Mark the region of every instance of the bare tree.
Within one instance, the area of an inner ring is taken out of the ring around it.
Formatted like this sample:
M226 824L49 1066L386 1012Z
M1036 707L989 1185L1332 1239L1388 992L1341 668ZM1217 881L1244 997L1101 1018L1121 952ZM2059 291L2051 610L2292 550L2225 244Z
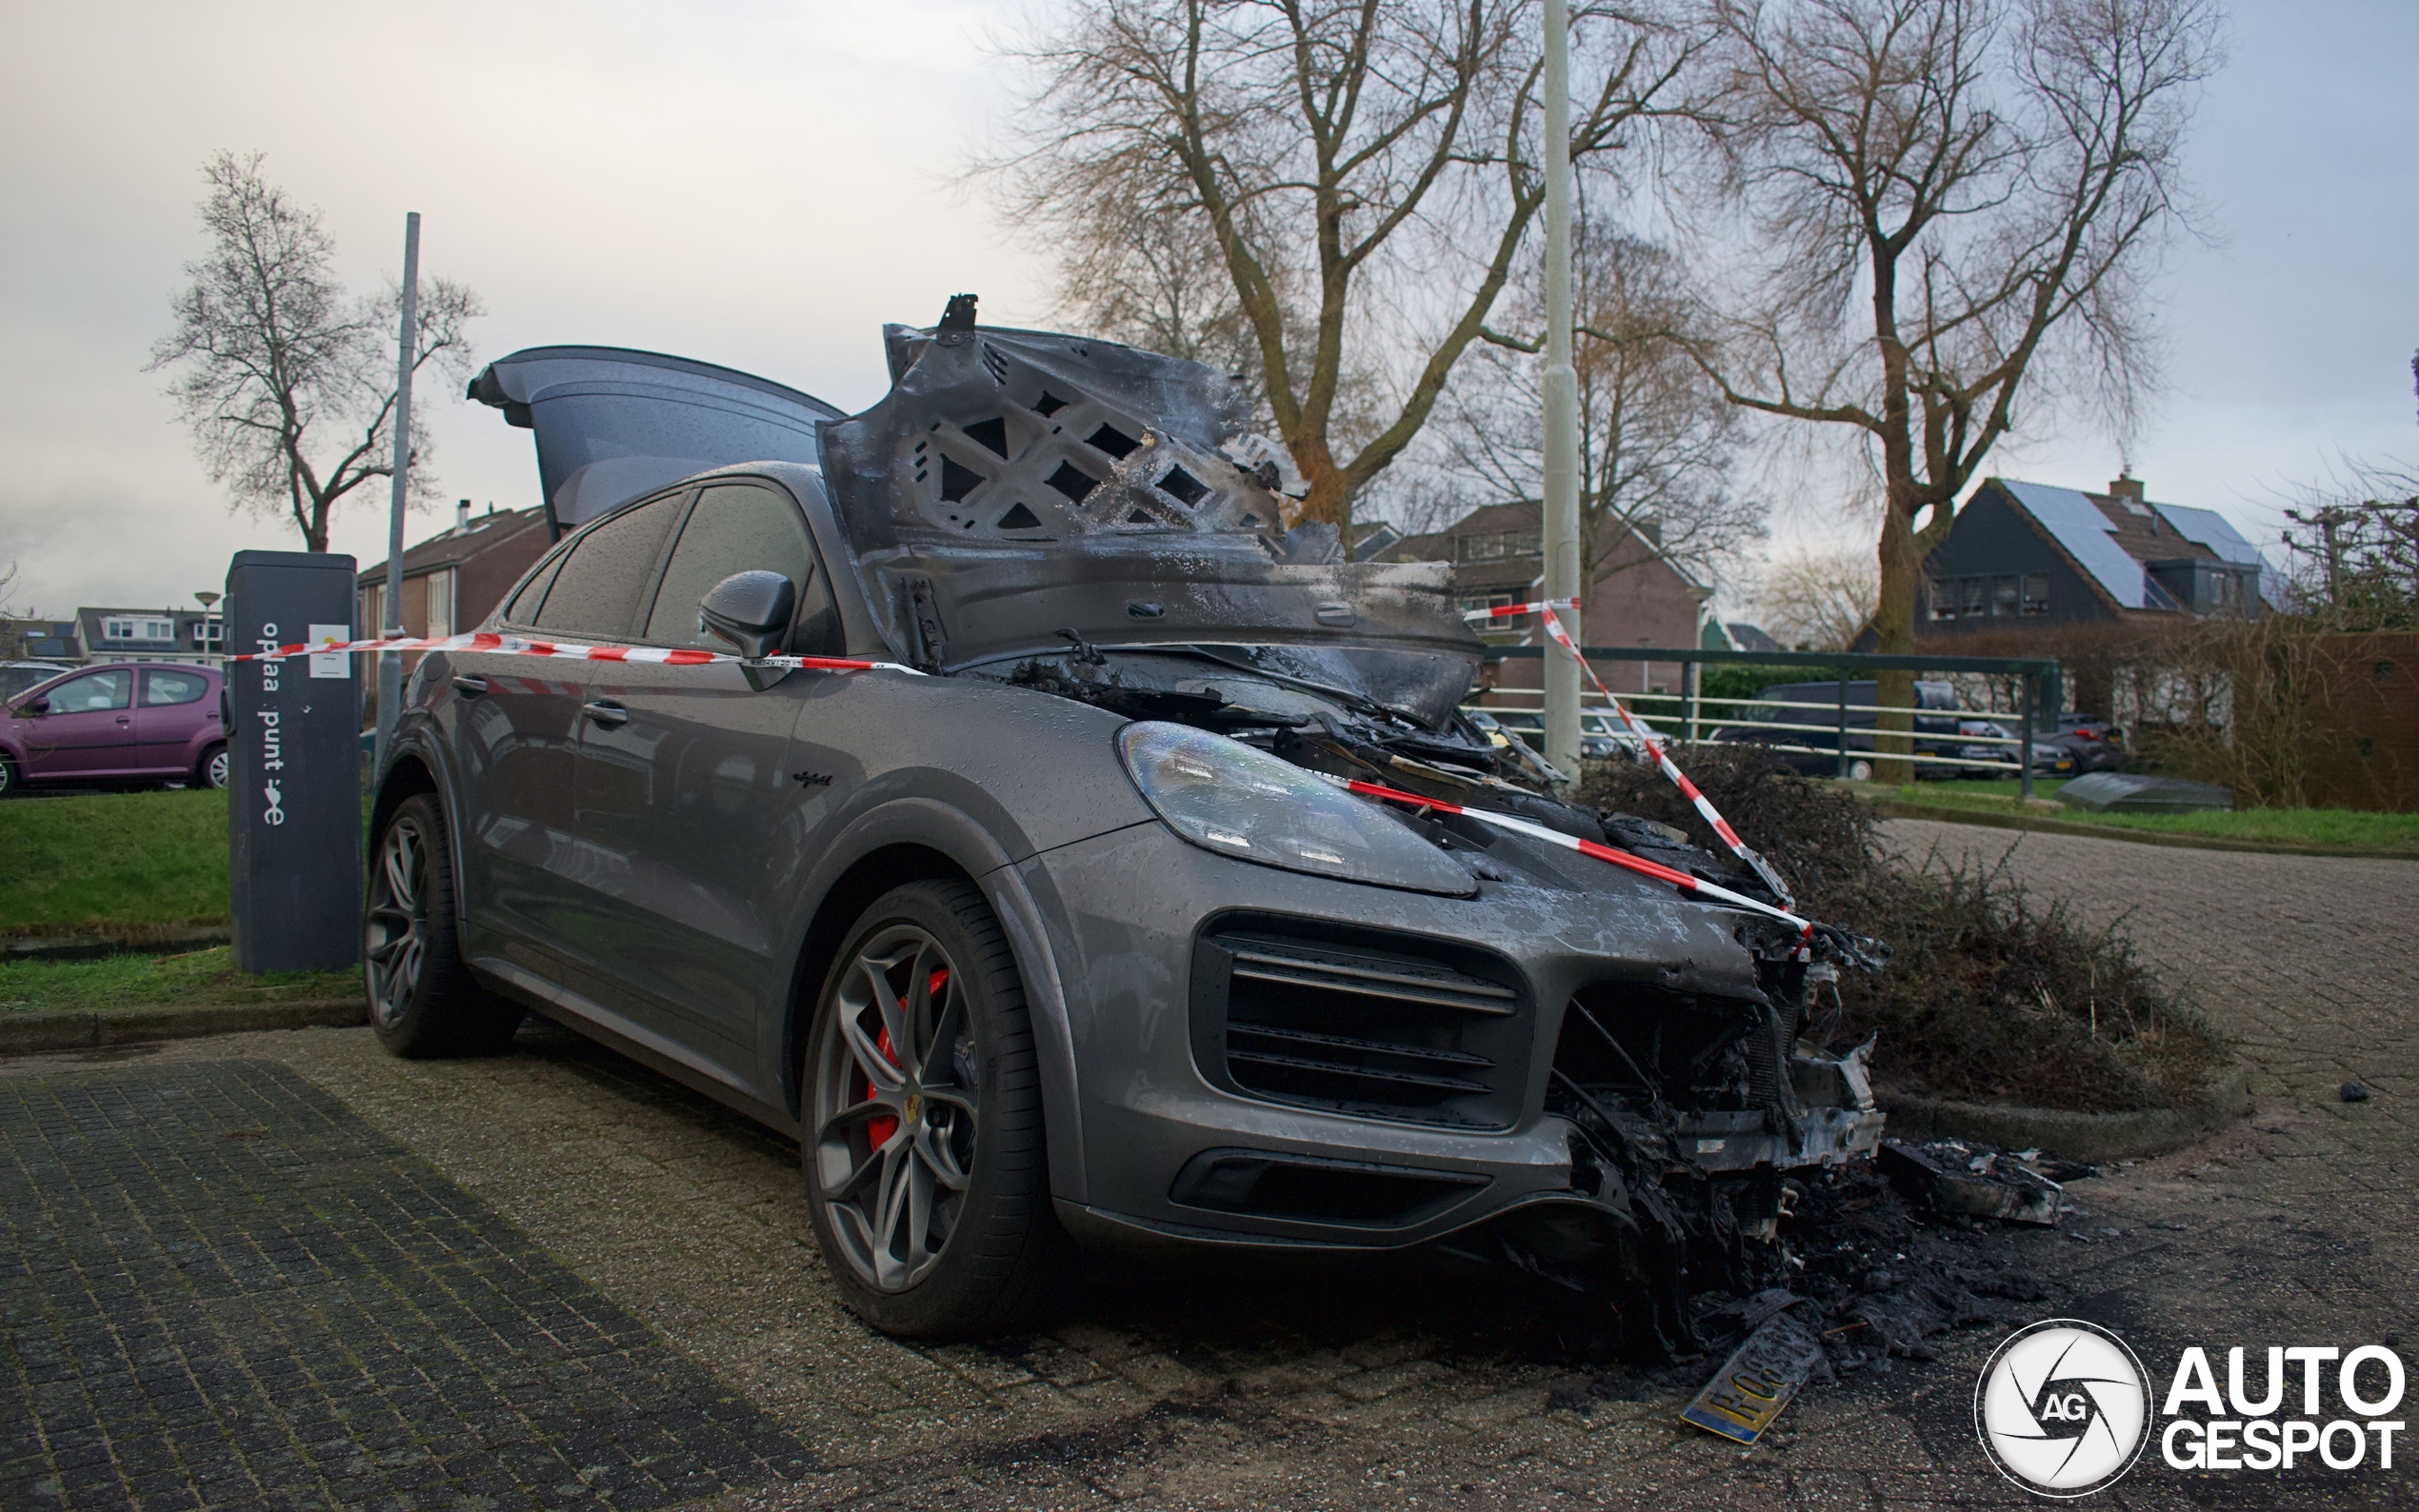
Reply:
M1582 583L1659 558L1709 586L1766 539L1765 508L1732 492L1729 475L1737 435L1736 416L1672 335L1685 325L1688 291L1677 261L1668 250L1631 235L1589 226L1576 239L1573 261L1576 328L1573 354L1579 388ZM1541 338L1522 340L1489 331L1489 344L1453 380L1440 429L1447 468L1489 503L1541 501L1544 466ZM1543 327L1542 301L1528 295L1516 309L1527 329ZM1621 549L1632 538L1645 551Z
M2151 359L2142 288L2167 237L2188 222L2177 172L2197 87L2222 61L2219 0L1714 0L1721 36L1713 53L1727 85L1714 109L1729 169L1723 227L1751 230L1753 249L1730 269L1722 339L1697 349L1731 403L1769 416L1849 429L1875 468L1884 495L1875 626L1880 651L1911 652L1920 559L1948 532L1955 501L1995 444L2024 419L2082 399L2123 431ZM1911 673L1883 674L1884 705L1911 703ZM1883 716L1884 729L1909 728L1904 713Z
M1879 591L1879 574L1873 558L1857 551L1800 547L1781 555L1768 566L1754 602L1765 629L1784 646L1802 649L1831 650L1848 648L1870 620Z
M311 552L327 549L329 515L340 499L372 478L391 476L400 289L363 299L347 294L330 269L335 249L315 210L299 205L259 174L262 157L221 152L204 168L210 192L199 209L212 249L185 269L191 282L173 301L174 328L154 345L148 371L179 365L170 389L212 482L228 485L237 505L290 516ZM460 379L471 361L463 327L484 308L466 287L437 278L424 281L417 305L415 370L430 364ZM411 452L415 496L434 487L421 468L429 444L415 432Z
M1060 246L1071 307L1184 349L1240 352L1307 487L1302 514L1349 531L1354 496L1395 461L1429 419L1456 363L1481 331L1511 275L1545 193L1539 149L1540 27L1532 0L1075 0L1053 30L1016 51L1031 80L1020 149L984 167L1003 180L1014 221ZM1574 5L1574 162L1594 167L1674 108L1693 43L1646 6Z
M2350 468L2350 476L2306 488L2298 505L2284 511L2292 524L2284 533L2284 544L2291 556L2290 580L2280 599L2289 596L2292 607L2313 627L2339 630L2408 629L2419 616L2419 472L2394 464L2359 464Z

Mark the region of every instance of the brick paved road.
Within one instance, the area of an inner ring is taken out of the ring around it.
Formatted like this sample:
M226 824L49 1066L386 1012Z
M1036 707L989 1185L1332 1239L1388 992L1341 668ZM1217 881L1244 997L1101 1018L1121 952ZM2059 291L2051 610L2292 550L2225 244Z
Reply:
M1673 1397L1648 1387L1583 1414L1548 1408L1550 1393L1586 1383L1539 1314L1468 1284L1349 1273L1334 1277L1111 1272L1047 1333L980 1347L910 1348L868 1333L831 1302L797 1197L794 1148L570 1036L532 1028L510 1057L481 1063L395 1063L362 1031L314 1031L187 1043L122 1064L129 1072L235 1055L289 1064L478 1199L797 1436L818 1467L746 1500L764 1506L1419 1506L1423 1507L2034 1505L1989 1471L1970 1437L1971 1383L1995 1334L1952 1335L1939 1362L1808 1395L1756 1451L1743 1456L1672 1422ZM2221 1026L2245 1036L2258 1072L2259 1117L2196 1149L2075 1186L2089 1218L2022 1246L2065 1310L2124 1328L2157 1372L2179 1345L2415 1339L2412 1105L2419 1084L2409 1017L2419 977L2419 865L2189 852L2068 837L2026 836L2009 865L2101 922L2127 908L2148 953L2195 974ZM2363 1504L2419 1501L2406 1476L2189 1479L2147 1467L2095 1505L2307 1505L2317 1494ZM2001 854L2012 835L1899 822L1893 840ZM2380 1092L2366 1105L2334 1103L2333 1084L2354 1070Z

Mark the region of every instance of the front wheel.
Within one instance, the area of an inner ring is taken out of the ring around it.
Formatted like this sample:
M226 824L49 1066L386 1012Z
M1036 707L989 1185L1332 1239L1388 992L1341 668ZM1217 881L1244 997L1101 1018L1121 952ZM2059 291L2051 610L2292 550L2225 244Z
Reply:
M859 917L825 982L802 1059L802 1164L812 1226L846 1303L875 1327L907 1338L963 1338L996 1330L1025 1313L1049 1281L1065 1242L1050 1209L1041 1095L1029 1016L1014 962L999 924L978 891L961 882L925 881L893 889Z
M365 917L364 973L371 1024L388 1051L406 1058L490 1053L510 1043L524 1014L486 993L470 976L458 952L448 835L435 797L422 792L401 802L381 829L372 860Z
M1865 782L1872 780L1874 772L1872 762L1859 759L1850 761L1847 769L1848 778L1852 781Z

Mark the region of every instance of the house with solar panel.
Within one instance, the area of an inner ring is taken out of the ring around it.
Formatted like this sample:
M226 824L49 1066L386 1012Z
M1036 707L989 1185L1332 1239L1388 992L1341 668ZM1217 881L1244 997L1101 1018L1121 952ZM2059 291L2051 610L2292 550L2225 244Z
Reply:
M2123 474L2101 494L1994 477L1986 481L1960 509L1947 537L1925 558L1916 622L1918 640L1986 637L2002 647L2037 633L2098 625L2175 623L2177 616L2256 616L2270 607L2266 594L2276 590L2259 550L2215 511L2147 501L2143 481Z

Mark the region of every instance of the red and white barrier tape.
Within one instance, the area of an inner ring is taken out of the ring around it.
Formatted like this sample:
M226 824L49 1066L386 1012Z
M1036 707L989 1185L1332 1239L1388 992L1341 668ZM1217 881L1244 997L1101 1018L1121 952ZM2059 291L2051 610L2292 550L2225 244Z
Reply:
M1462 616L1466 622L1474 623L1492 619L1507 618L1540 612L1550 613L1553 608L1578 607L1581 600L1575 599L1549 600L1465 611Z
M1597 675L1550 607L1542 610L1544 627L1554 642L1571 655L1593 686L1654 759L1663 774L1675 785L1736 857L1751 868L1786 907L1793 906L1794 899L1772 866L1741 839L1709 801L1673 762L1649 728L1633 716Z
M1329 777L1326 779L1359 795L1469 818L1494 827L1517 833L1597 859L1694 894L1774 918L1800 931L1801 940L1811 938L1812 924L1785 908L1776 907L1701 880L1693 876L1596 842L1581 839L1511 816L1460 806L1364 781Z
M782 655L755 658L694 649L550 642L492 633L469 633L447 637L383 639L285 645L269 651L226 656L224 662L281 661L299 656L390 651L458 651L620 663L683 666L730 665L837 671L893 670L919 676L926 674L901 664L844 658Z

